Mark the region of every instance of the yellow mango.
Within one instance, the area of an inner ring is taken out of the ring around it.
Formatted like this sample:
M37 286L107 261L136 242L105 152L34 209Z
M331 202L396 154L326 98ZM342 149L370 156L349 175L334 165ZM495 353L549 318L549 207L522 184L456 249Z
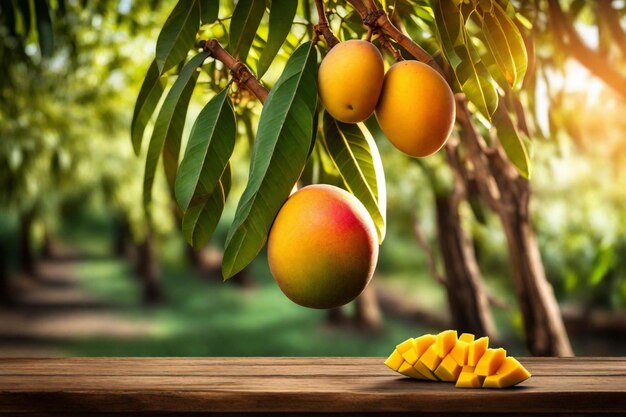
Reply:
M374 111L378 102L383 85L384 77L384 63L383 58L377 47L371 43L363 40L349 40L340 43L331 49L321 62L318 73L318 87L321 100L329 113L336 119L345 123L354 123L361 122L368 118Z
M494 375L503 363L506 357L506 351L502 348L492 349L490 348L483 354L481 358L478 362L475 369L475 373L482 376L487 376Z
M481 388L483 384L485 378L481 376L474 373L474 367L468 366L464 366L458 378L455 386L458 388Z
M417 379L427 379L410 364L406 362L403 362L401 366L399 367L398 372L406 376Z
M437 368L434 373L441 381L452 382L456 381L458 378L462 368L454 359L451 355L447 355L442 361Z
M396 350L401 354L405 352L413 347L415 343L413 338L410 338L396 346Z
M388 366L391 370L397 371L402 364L403 362L403 358L401 354L396 350L394 350L390 356L385 360L384 364Z
M467 364L468 353L469 347L469 343L465 342L466 341L459 340L449 354L456 362L458 365L463 366Z
M428 348L429 348L434 342L435 344L436 336L430 334L426 334L415 339L415 346L418 357L421 357Z
M464 342L469 343L473 342L475 340L475 336L473 334L469 333L464 333L459 336L459 340Z
M433 154L443 146L453 130L455 118L455 102L453 93L445 79L429 66L421 62L406 60L394 64L386 73L376 110L376 118L384 134L394 146L406 154L416 157L423 157ZM378 73L373 73L372 78L378 81Z
M472 366L476 366L478 362L481 358L487 349L489 340L488 337L482 337L470 343L468 352L468 356L467 365Z
M426 367L423 363L419 361L415 363L414 368L419 372L426 378L433 381L438 381L438 379L432 371Z
M445 357L455 345L457 341L457 330L446 330L438 334L435 342L436 346L436 351L437 355L441 358Z
M430 371L434 371L441 362L442 358L437 355L436 344L430 346L420 358L418 362L424 364Z
M494 375L487 376L483 384L483 388L506 388L520 383L527 379L531 376L530 372L513 357L507 357Z

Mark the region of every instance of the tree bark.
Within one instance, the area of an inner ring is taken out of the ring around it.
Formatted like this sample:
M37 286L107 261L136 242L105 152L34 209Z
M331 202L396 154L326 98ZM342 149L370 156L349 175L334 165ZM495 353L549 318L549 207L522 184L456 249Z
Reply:
M501 190L505 208L498 212L507 240L512 274L518 303L523 316L527 345L532 354L536 356L573 356L573 351L563 321L559 306L551 286L547 279L529 213L530 187L528 182L519 177L516 182L519 187L512 187L507 191Z
M461 220L458 210L458 205L453 197L442 195L435 197L438 240L445 270L445 283L453 327L461 332L467 332L479 335L495 336L495 326L490 312L489 301L482 284L481 275L475 257L473 243L462 227Z
M380 309L373 283L371 281L360 295L359 295L355 301L354 321L357 326L365 330L375 330L380 328L382 323Z
M137 246L137 271L142 285L143 301L144 305L157 305L162 303L164 298L160 280L160 273L154 247L154 240L151 234L148 234L143 241Z
M37 272L36 269L36 258L34 252L32 238L32 229L34 221L34 211L26 211L20 215L19 222L20 251L19 264L20 272L30 276L35 277Z

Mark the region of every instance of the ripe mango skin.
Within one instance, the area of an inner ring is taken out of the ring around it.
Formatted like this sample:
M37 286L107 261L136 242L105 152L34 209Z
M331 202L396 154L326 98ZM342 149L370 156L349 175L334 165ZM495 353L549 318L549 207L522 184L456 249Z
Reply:
M451 133L454 126L455 116L455 105L454 96L449 86L442 76L429 66L417 61L403 61L395 64L388 70L385 76L382 90L375 114L381 129L396 148L411 156L418 157L428 156L436 152L444 145Z
M384 64L382 56L378 49L371 43L363 40L349 40L340 43L330 50L321 63L318 72L318 88L321 100L325 108L333 118L345 123L356 123L364 121L373 114L381 92L384 76Z
M293 302L306 307L324 309L341 306L351 301L359 295L370 281L377 263L378 251L378 240L374 224L366 209L358 199L346 191L330 185L312 185L300 189L289 198L279 212L270 231L268 245L268 259L271 272L283 293Z

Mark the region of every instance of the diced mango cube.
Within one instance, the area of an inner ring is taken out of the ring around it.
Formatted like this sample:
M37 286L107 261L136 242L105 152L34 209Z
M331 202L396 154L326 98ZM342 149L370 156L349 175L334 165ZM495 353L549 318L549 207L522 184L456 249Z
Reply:
M474 334L464 333L457 337L457 332L453 330L447 330L435 335L428 334L415 338L410 338L399 344L385 361L385 365L403 375L413 378L423 380L455 382L457 388L506 388L517 384L529 378L531 374L514 358L506 356L506 350L502 348L489 348L489 341L488 337L475 338Z
M414 347L415 343L415 339L411 338L410 338L396 346L396 350L401 354Z
M435 342L436 348L436 352L439 357L443 359L450 351L455 345L457 341L457 330L446 330L438 334Z
M398 372L406 376L407 376L418 379L427 379L410 364L406 362L403 362L401 366L399 367Z
M474 341L469 344L468 356L467 365L472 366L476 366L478 362L481 358L487 349L489 341L488 337L482 337Z
M464 366L458 378L455 386L458 388L481 388L483 384L485 378L481 376L474 373L474 367L468 366Z
M459 376L462 368L449 353L442 361L437 368L434 373L441 381L452 382L456 381Z
M390 356L385 360L384 364L388 366L391 370L397 371L404 361L402 355L396 350L394 350Z
M426 334L428 335L421 336L413 340L413 346L401 354L405 361L413 365L417 362L419 358L425 351L429 347L434 343L436 339L434 335Z
M410 364L411 366L415 364L419 358L416 352L416 351L415 347L413 347L403 353L402 352L402 356L406 362Z
M438 379L432 371L425 366L422 362L418 361L414 366L415 369L428 379L434 381L438 381Z
M506 388L520 383L532 376L529 371L513 357L507 357L494 375L487 376L482 386L485 388Z
M441 362L443 358L438 356L436 347L436 343L430 346L420 358L418 362L424 364L430 371L434 371Z
M475 368L475 373L482 376L487 376L494 375L503 363L506 357L506 351L502 348L492 349L490 348L483 354L481 358L478 362Z
M468 343L470 343L474 341L475 337L473 334L469 333L464 333L459 336L459 340Z
M467 364L467 360L469 347L469 343L459 340L454 347L450 352L448 356L451 356L455 360L458 365L463 366Z
M421 357L428 348L434 343L435 343L436 338L437 337L431 334L426 334L415 339L415 346L418 357Z

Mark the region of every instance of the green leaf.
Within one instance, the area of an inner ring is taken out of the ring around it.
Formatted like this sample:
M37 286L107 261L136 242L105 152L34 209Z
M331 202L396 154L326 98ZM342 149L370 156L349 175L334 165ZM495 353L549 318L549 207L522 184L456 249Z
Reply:
M165 77L161 77L155 60L153 61L148 70L140 90L135 107L131 124L131 137L134 151L136 155L139 155L145 128L155 110L162 95L165 89L166 83Z
M52 55L54 47L54 37L49 8L48 4L46 0L34 0L36 19L36 23L40 48L42 56L49 57Z
M209 24L214 22L217 20L219 12L219 0L199 0L200 10L200 18L202 24Z
M164 73L182 61L186 57L189 50L193 45L200 25L200 6L198 0L179 0L168 18L161 31L157 40L156 49L156 60L160 73Z
M501 99L493 117L493 124L497 131L499 140L509 159L524 178L530 179L531 175L531 169L529 155L523 140L512 121L504 103Z
M187 108L199 73L197 69L210 54L206 52L202 52L190 60L183 68L166 97L156 120L147 154L143 188L144 206L148 207L151 200L151 194L157 165L162 151L164 155L164 166L170 189L174 189L176 171L178 163L180 144L186 117Z
M235 116L228 96L229 85L224 90L213 98L202 110L198 116L192 128L188 144L176 178L175 189L176 199L182 211L186 211L192 199L200 195L208 196L213 193L232 154L234 148L236 136L236 127Z
M498 4L494 4L494 13L501 27L514 62L517 76L515 86L520 88L526 73L528 62L528 54L521 34L518 28L512 20Z
M22 17L22 36L24 40L29 37L31 26L31 16L30 1L18 1L17 6L21 13Z
M182 228L183 234L186 240L193 248L197 250L203 247L211 238L219 222L231 185L231 174L230 165L227 166L212 193L208 196L198 199L194 199L192 203L183 215L182 224Z
M498 74L493 74L495 79L502 85L501 77L506 80L503 88L513 87L520 88L527 68L528 57L523 39L517 27L499 4L493 3L490 11L483 14L481 27L488 53L497 66Z
M228 49L231 54L245 62L249 51L262 18L265 11L265 0L239 0L232 15L230 27L230 35Z
M458 7L451 1L432 0L433 8L437 29L437 34L445 55L453 70L457 81L466 97L489 119L494 112L498 104L498 95L490 74L480 59L466 31L462 15Z
M264 246L273 220L299 178L306 163L312 139L313 119L316 112L317 96L317 52L311 43L307 42L301 45L290 58L282 74L269 94L261 114L256 138L252 151L250 171L248 183L239 202L233 223L228 233L222 267L224 278L228 279L248 265Z
M264 75L287 37L290 31L297 9L298 5L296 1L273 1L270 8L269 19L269 33L267 42L262 52L257 65L257 77L260 78Z
M328 113L324 112L323 124L324 144L328 153L340 174L348 190L360 200L369 212L375 225L380 243L384 240L386 227L386 190L382 162L376 145L370 133L363 124L345 124L334 119Z

